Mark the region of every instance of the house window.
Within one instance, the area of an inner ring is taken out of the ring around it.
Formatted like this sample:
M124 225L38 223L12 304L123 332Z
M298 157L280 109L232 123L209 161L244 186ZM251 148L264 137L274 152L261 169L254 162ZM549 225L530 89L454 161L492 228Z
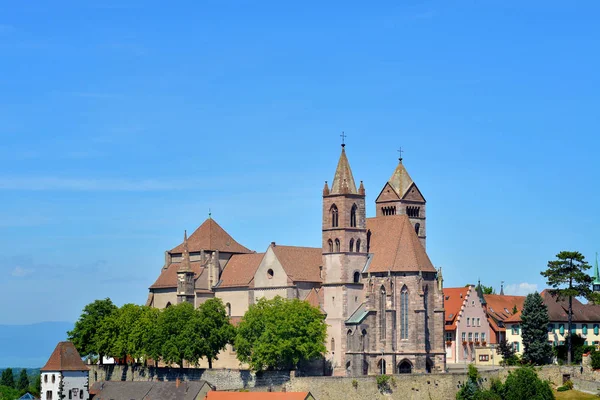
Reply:
M55 383L56 378L54 374L52 376L52 383Z
M479 355L479 361L489 361L489 355Z
M599 333L599 326L598 324L594 324L593 327L594 331L594 335L598 335Z
M336 252L340 252L340 243L339 239L336 238L335 241L335 250Z
M380 307L379 311L380 321L380 335L381 339L385 339L386 337L386 292L384 286L381 286L380 297Z
M369 346L367 332L365 329L363 329L360 338L360 347L361 351L366 351L364 350L369 348Z
M272 269L268 269L267 274L268 279L272 279L274 275L274 273Z
M470 319L471 318L467 317L467 322L466 323L468 328L470 325Z
M573 323L571 328L571 332L574 336L576 334L577 326L577 324Z
M53 397L52 396L53 392L50 390L49 389L46 393L46 400L52 400Z
M336 205L334 204L333 204L330 209L331 217L331 224L333 228L338 227L339 220L338 209Z
M349 351L353 350L352 349L351 343L352 335L351 337L352 332L353 331L349 330L347 332L346 350Z
M554 324L549 324L548 327L548 332L553 332L554 328Z
M448 341L452 341L452 332L445 332L445 336L446 336L445 340Z
M402 290L400 298L401 302L401 339L408 339L408 300L409 302L408 295L408 291L405 285Z
M231 305L232 304L228 303L226 305L227 316L231 317Z
M352 207L351 211L351 215L350 222L351 227L356 227L356 216L357 206L355 203Z
M69 393L69 399L72 399L72 391L67 392Z
M328 241L329 252L333 252L333 242L330 238Z
M465 346L463 348L463 358L466 359L468 358L468 348L469 347Z
M560 335L564 335L565 327L564 329L564 324L559 324L559 331Z
M351 239L349 245L349 252L353 252L354 248L354 239Z
M331 353L335 352L335 341L333 337L331 340L330 349L331 347Z
M512 328L512 334L515 335L519 335L519 325L513 325Z
M587 335L588 331L587 324L582 324L582 333L585 335Z
M520 350L520 343L518 342L513 342L514 346L515 352L519 352Z
M477 318L477 325L478 327L481 326L480 323L480 318Z
M478 342L479 340L479 334L477 331L475 334L475 342Z
M473 334L474 333L470 332L468 334L468 341L471 342L473 341Z
M482 342L486 342L486 335L483 331L481 334L481 340Z
M80 390L79 393L79 398L82 399L83 399L83 390Z
M48 375L44 374L44 382L47 383L48 381Z
M361 240L359 239L357 239L356 244L356 252L359 253L360 253Z
M461 339L462 337L462 342L465 342L466 340L466 333L464 332L462 332Z

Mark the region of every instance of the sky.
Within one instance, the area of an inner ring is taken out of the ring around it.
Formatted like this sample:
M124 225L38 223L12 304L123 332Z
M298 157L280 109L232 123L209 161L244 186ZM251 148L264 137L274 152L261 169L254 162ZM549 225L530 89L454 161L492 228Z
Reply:
M0 324L26 324L45 321L75 321L86 303L109 296L115 303L143 303L162 266L164 251L174 247L208 217L208 213L241 244L261 252L271 243L320 247L323 182L331 182L340 152L340 132L346 132L347 154L357 183L363 179L367 194L367 216L375 216L374 200L397 166L398 150L402 146L405 166L427 200L427 251L435 267L442 267L446 288L480 281L497 289L504 280L506 293L523 294L546 287L540 273L559 250L580 250L591 262L600 247L599 171L600 72L600 4L595 1L401 1L361 2L199 1L161 2L128 0L48 1L19 2L0 0L0 302Z

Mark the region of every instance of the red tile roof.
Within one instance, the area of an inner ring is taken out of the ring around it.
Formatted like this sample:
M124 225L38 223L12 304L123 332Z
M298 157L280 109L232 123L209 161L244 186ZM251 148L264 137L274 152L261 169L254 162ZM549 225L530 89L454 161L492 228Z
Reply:
M457 328L455 323L458 315L464 303L466 297L469 291L469 287L461 287L457 288L443 288L444 298L445 320L446 321L445 330L453 330Z
M177 287L177 273L182 263L171 263L167 269L161 271L161 273L155 282L149 289L170 288ZM201 261L190 262L191 269L194 273L194 279L198 278L198 277L202 272L204 268L201 265Z
M66 342L59 342L45 365L40 371L86 371L90 369L82 361L81 357L72 342L64 341Z
M386 272L389 270L398 272L415 272L420 270L424 272L436 272L436 271L420 241L407 215L395 215L370 218L367 219L367 229L371 232L369 253L373 253L373 257L368 268L368 272Z
M251 253L247 254L234 254L227 263L221 275L221 282L218 287L245 287L249 286L264 256L264 253Z
M322 250L321 248L301 247L277 245L272 245L271 248L279 261L288 277L294 282L300 281L313 282L321 282Z
M304 300L308 302L311 306L319 308L324 315L325 313L322 306L323 306L323 302L324 298L323 290L320 288L312 288L307 295Z
M211 391L206 394L205 400L278 400L305 400L312 397L309 392L233 392Z
M209 218L188 237L188 247L190 252L198 252L202 250L217 250L221 252L236 253L250 253L251 251L237 242L213 219ZM182 243L171 250L171 253L183 253L183 243Z
M498 321L503 322L507 319L512 316L512 311L515 306L517 307L517 311L522 310L525 296L496 295L494 294L485 294L484 298L487 304L487 314Z

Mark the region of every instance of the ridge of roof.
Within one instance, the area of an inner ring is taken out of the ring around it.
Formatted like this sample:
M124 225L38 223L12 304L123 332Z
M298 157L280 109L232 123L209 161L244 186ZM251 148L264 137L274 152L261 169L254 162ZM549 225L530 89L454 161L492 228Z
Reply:
M399 162L388 182L396 192L400 198L403 198L410 187L414 182L408 173L400 158Z
M181 265L178 261L170 264L166 269L162 269L161 273L157 279L149 288L150 289L166 288L177 287L177 273ZM204 269L201 261L190 261L190 268L194 273L194 280L198 278L201 274Z
M56 347L45 365L41 369L41 371L88 371L89 369L82 360L80 355L72 342L68 341L58 342Z
M345 148L346 147L342 146L342 150L337 166L334 177L329 194L358 194L352 172L345 152Z
M288 277L293 281L322 282L320 267L322 266L322 248L294 246L289 246L273 244L270 247L281 264Z
M232 253L251 253L251 250L243 246L236 241L212 218L207 218L188 238L189 251L196 252L203 250L208 250ZM184 243L183 242L170 251L172 253L183 253Z

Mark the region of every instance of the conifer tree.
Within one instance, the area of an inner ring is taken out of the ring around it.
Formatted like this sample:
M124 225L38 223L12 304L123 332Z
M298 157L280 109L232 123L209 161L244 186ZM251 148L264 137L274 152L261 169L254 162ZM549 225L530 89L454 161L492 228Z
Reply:
M547 309L540 294L536 292L527 296L525 300L521 316L522 326L522 338L524 350L523 355L523 360L537 365L542 365L547 363L551 360L552 354L552 349L548 342L547 327L549 323L549 319Z
M572 321L572 301L573 297L582 296L589 297L591 290L590 286L593 279L585 271L591 268L581 253L574 251L562 251L556 255L557 260L549 261L547 270L541 272L541 275L547 278L547 284L552 287L552 294L557 295L559 299L568 299L568 329L566 338L568 350L567 359L569 365L572 359L572 345L571 341Z
M20 372L19 377L17 384L17 389L22 390L24 390L28 389L29 385L29 380L26 369L22 369Z
M10 368L6 368L2 373L0 380L0 385L5 386L12 388L15 388L15 383L14 379L13 370Z

